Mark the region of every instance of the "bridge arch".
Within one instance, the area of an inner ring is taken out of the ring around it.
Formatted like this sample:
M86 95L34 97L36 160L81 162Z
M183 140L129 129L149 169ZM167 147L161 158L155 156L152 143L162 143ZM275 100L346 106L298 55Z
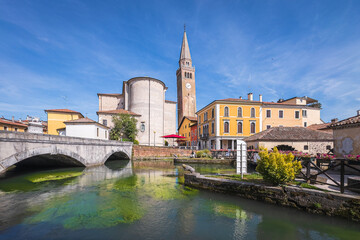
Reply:
M6 169L14 165L23 164L26 160L30 161L31 159L38 158L41 163L42 160L42 165L44 165L44 161L48 161L49 165L54 164L59 164L65 166L79 166L86 167L86 160L78 154L69 150L53 147L45 147L47 148L42 148L30 149L17 153L1 161L0 164ZM60 160L61 162L63 164L60 164Z
M105 162L111 158L113 156L126 159L126 160L130 160L130 156L131 156L127 151L122 148L117 148L119 149L114 149L106 154L103 159L102 158L101 164L105 164Z

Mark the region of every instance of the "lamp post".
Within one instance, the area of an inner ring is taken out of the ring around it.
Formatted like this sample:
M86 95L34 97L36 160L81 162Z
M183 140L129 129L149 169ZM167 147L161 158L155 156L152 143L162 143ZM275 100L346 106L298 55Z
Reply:
M156 131L154 131L154 147L155 145L155 139Z
M122 139L123 133L120 133L120 141L122 141Z

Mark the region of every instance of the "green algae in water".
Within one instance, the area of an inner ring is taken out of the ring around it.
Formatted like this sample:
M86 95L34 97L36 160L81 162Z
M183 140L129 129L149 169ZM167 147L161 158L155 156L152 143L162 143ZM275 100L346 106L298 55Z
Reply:
M210 212L218 216L221 216L233 219L247 219L248 217L246 212L240 207L236 205L223 202L213 201L208 201L204 206L206 211Z
M82 172L59 172L55 173L45 174L43 176L39 175L35 176L31 176L27 179L31 182L36 183L48 181L52 181L61 180L65 179L72 178L79 176L83 174Z
M78 169L66 170L63 169L51 170L33 173L28 173L26 174L3 179L0 180L0 190L6 192L14 192L18 191L22 192L26 192L38 190L44 188L42 187L50 186L54 187L69 184L74 178L83 174L83 167Z
M71 229L82 229L105 228L111 227L123 223L131 223L140 219L144 216L145 212L139 201L136 193L120 194L116 191L108 191L105 189L101 189L100 192L89 192L81 194L77 194L72 197L64 197L51 200L45 204L40 212L31 217L26 220L26 224L34 224L42 222L50 222L63 225L64 228Z

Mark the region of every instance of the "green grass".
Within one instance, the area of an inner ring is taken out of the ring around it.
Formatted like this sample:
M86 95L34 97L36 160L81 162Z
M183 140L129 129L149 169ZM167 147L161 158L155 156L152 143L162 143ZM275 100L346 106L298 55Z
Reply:
M257 183L263 183L263 179L262 175L254 173L250 174L245 174L243 175L243 179L241 179L241 175L236 174L230 175L210 175L206 177L212 177L226 179L239 181L243 181Z

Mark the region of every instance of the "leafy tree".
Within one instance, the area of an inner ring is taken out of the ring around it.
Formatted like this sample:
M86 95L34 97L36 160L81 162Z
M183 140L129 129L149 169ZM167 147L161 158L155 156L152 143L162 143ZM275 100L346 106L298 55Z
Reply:
M134 142L138 132L137 125L137 121L134 117L129 114L119 114L115 116L114 115L112 120L115 126L111 129L110 134L110 139L113 140L122 140L127 139L133 142Z
M295 179L295 175L300 171L302 167L299 161L294 160L294 156L292 153L286 154L281 154L275 146L274 151L270 153L266 149L262 149L259 153L260 157L256 170L262 175L264 180L275 185L278 185L284 183L289 182Z

